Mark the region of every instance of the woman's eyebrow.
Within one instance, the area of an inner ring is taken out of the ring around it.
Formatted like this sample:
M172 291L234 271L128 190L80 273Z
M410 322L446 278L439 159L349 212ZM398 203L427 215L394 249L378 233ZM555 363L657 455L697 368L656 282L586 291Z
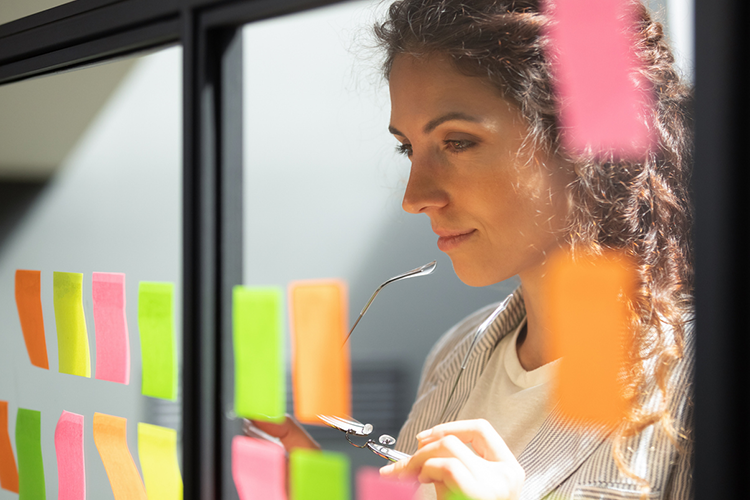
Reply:
M438 126L447 121L458 120L467 121L475 123L482 121L480 118L461 112L449 112L439 117L434 119L427 123L423 129L423 133L427 134L434 130Z
M423 133L427 134L431 132L440 125L446 121L457 120L468 121L474 123L478 123L482 121L480 118L461 112L449 112L428 122L423 129ZM389 125L388 129L391 134L406 137L405 135L393 126Z

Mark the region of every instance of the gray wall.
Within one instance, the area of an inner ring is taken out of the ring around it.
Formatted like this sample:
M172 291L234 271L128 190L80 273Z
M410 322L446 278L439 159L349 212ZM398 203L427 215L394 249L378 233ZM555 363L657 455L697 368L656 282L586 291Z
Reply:
M154 422L151 399L140 395L140 357L137 322L137 282L145 280L181 282L181 51L175 48L141 58L45 187L31 189L32 204L16 214L4 227L0 247L0 399L9 401L9 425L12 444L18 406L41 411L43 457L48 498L57 498L57 467L54 446L54 428L63 409L84 415L86 468L89 499L113 499L111 488L93 440L91 421L95 411L128 418L129 446L137 463L137 421ZM125 272L127 276L127 309L131 354L131 381L129 386L58 373L57 341L52 300L52 271L84 272L84 307L92 356L92 374L95 370L95 343L91 296L91 273L95 271ZM50 371L31 366L24 344L14 300L14 271L19 268L42 270L42 300ZM0 499L15 499L17 495L0 489Z

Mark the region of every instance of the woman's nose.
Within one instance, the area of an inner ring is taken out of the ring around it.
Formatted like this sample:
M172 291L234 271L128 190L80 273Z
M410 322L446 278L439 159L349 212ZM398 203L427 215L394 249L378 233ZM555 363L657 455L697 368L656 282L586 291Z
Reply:
M427 162L412 157L412 163L409 178L402 202L403 209L407 212L415 214L426 212L432 209L440 208L446 205L448 201L448 193L442 188L435 168L430 168Z

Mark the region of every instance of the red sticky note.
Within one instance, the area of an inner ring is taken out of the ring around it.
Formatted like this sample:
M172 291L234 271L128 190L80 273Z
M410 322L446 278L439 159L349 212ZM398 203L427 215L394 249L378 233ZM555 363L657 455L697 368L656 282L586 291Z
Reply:
M294 413L299 421L308 424L323 425L317 415L351 416L351 381L349 349L344 343L348 327L347 314L347 287L342 281L329 281L297 282L290 284L289 290L292 342L293 340L292 366Z
M546 2L547 12L554 19L548 29L556 88L561 103L560 116L563 141L574 150L583 151L590 146L596 152L613 151L626 156L641 156L655 142L648 122L653 101L652 89L649 82L637 72L640 65L634 49L635 15L632 2L622 0L567 0L557 2Z
M0 401L0 487L11 492L18 493L18 472L15 458L11 444L8 429L8 403L5 401Z
M73 413L63 411L56 427L54 437L58 468L58 500L86 500L86 490L83 429L84 425L84 416Z
M629 371L628 354L632 345L632 314L630 306L636 283L634 266L627 257L618 253L610 252L597 256L579 256L574 259L569 253L561 253L549 258L545 296L546 305L553 327L548 344L551 354L561 360L555 388L562 413L571 418L611 424L620 422L627 409L621 374Z
M264 440L241 436L234 436L232 443L232 473L240 500L286 500L286 453L281 446Z
M96 378L128 385L130 373L130 359L129 338L125 308L125 275L121 273L106 273L94 272L92 279L93 312L96 338Z
M380 500L384 499L393 500L412 500L418 488L419 483L412 481L405 481L381 477L378 469L370 467L363 467L357 472L356 481L357 500Z
M32 270L17 270L15 274L15 298L22 330L28 354L32 365L49 370L43 318L40 287L40 271Z
M143 482L137 469L127 444L127 419L99 413L95 413L93 419L93 429L94 441L103 463L112 488L115 500L148 500Z

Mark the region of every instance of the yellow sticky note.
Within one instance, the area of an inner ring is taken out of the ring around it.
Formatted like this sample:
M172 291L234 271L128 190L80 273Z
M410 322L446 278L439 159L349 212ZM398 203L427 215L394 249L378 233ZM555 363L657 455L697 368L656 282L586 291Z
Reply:
M87 377L91 377L91 370L90 351L82 299L82 285L83 275L79 273L53 272L53 299L58 342L59 372Z
M181 500L183 496L183 484L177 460L177 434L175 430L145 423L138 423L138 452L147 494L149 500Z

